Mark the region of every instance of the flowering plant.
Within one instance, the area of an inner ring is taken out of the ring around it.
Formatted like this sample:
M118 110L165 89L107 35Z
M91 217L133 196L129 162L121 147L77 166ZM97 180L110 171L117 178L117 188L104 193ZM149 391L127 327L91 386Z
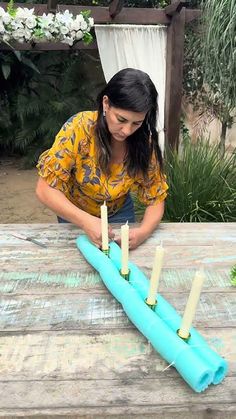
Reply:
M23 8L19 7L15 9L11 0L6 11L0 6L0 42L2 41L7 43L14 41L21 43L56 42L60 42L65 43L71 46L76 42L82 39L84 43L89 44L93 38L90 32L90 30L94 23L89 11L85 11L75 16L67 10L61 12L44 14L41 16L34 15L34 9Z

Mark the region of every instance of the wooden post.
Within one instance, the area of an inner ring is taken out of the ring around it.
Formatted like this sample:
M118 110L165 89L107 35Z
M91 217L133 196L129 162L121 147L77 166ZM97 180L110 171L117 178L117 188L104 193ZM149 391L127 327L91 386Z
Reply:
M125 0L112 0L110 4L109 5L109 13L112 19L114 19L121 11L123 7L124 1Z
M167 32L167 50L166 73L165 111L165 131L166 143L172 148L178 148L179 142L180 119L181 111L182 88L183 70L184 42L185 18L185 8L181 8L180 12L176 11L173 16Z
M48 0L47 5L47 11L50 12L54 13L56 12L57 4L57 0Z

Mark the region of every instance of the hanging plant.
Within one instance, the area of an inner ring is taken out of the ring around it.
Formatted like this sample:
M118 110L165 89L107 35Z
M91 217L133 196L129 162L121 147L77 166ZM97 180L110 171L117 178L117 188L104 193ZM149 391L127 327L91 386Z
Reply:
M8 5L7 12L0 6L0 42L4 42L8 44L12 42L27 43L35 44L41 42L61 42L71 46L77 41L82 40L85 44L89 44L94 39L90 33L91 28L94 24L94 20L90 15L90 11L84 11L75 16L67 10L61 12L44 14L40 16L35 15L34 10L35 9L21 8L22 7L14 8L13 0Z

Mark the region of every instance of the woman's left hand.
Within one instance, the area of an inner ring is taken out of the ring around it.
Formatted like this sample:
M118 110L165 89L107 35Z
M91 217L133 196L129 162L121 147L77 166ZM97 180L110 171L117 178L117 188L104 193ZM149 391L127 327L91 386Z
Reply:
M145 234L144 233L140 227L136 227L138 228L131 228L129 231L129 249L134 249L138 247L139 245L147 239L147 235ZM120 237L115 240L121 247L121 239Z

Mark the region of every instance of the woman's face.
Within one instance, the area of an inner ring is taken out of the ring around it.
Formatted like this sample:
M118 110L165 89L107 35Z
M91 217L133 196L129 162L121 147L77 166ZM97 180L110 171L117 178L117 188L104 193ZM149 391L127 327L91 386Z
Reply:
M133 134L142 124L145 118L146 114L145 112L140 112L142 113L130 111L110 106L108 97L104 95L103 102L103 109L105 112L106 116L105 116L108 128L114 140L121 142L125 141L127 137Z

